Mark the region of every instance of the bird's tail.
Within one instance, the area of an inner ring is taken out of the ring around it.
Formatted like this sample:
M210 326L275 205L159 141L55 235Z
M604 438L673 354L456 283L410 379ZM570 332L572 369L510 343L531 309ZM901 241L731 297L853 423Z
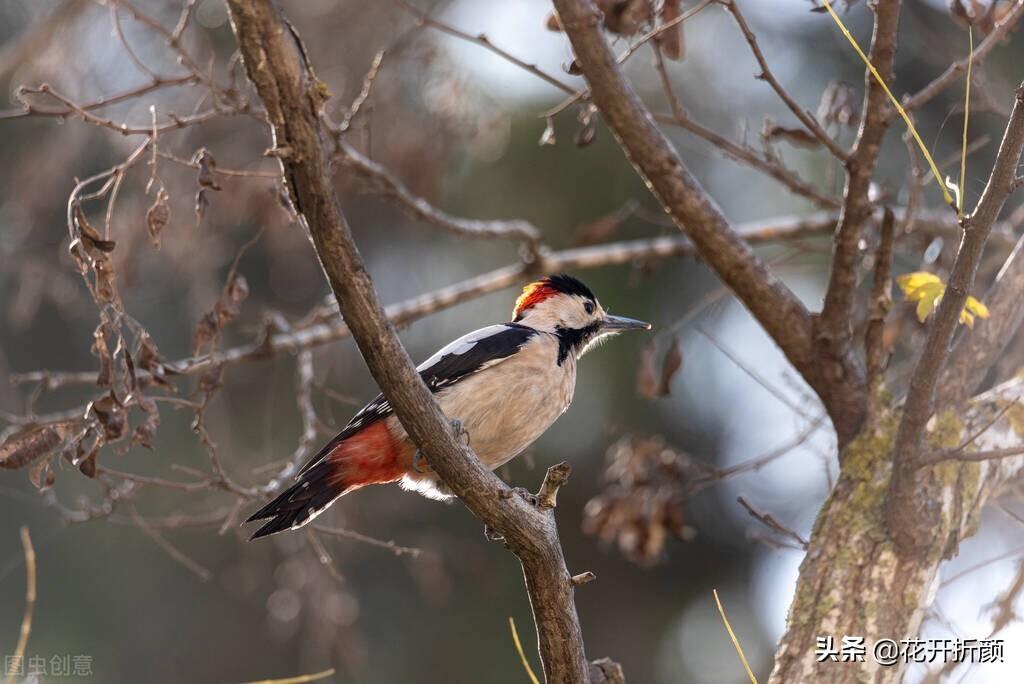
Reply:
M248 518L246 522L269 520L252 535L251 540L288 530L296 529L308 523L341 496L368 484L395 482L405 473L398 456L402 450L394 442L384 422L380 421L339 442L325 456L303 472L298 481Z

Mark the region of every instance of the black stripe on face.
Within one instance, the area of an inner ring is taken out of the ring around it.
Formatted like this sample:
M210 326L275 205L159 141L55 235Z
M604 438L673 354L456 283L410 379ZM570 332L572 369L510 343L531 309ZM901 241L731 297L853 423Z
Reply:
M559 343L559 350L557 362L560 367L570 354L575 356L599 331L601 326L600 322L596 321L582 328L575 329L558 326L555 330Z

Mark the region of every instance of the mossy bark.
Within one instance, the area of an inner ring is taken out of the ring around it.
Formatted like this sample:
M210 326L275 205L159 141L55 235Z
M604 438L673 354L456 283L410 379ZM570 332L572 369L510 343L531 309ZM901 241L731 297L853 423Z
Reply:
M872 656L872 647L878 639L900 640L916 637L925 613L935 596L940 563L956 554L961 540L974 533L984 503L1005 483L1024 469L1024 457L978 462L951 460L924 468L919 472L918 485L934 505L935 523L919 548L910 553L893 541L886 529L885 506L892 466L892 448L899 421L898 411L888 407L875 412L859 435L843 450L839 480L818 515L800 572L785 634L779 645L770 683L825 682L840 684L856 682L893 683L901 681L903 671L899 665L881 666ZM967 438L982 432L967 450L984 451L1024 444L1022 424L1010 410L986 429L1001 407L1022 397L1024 381L1015 379L976 399L958 415L948 411L933 417L928 426L927 445L932 450L957 448ZM866 654L863 662L818 661L818 637L831 637L838 649L844 636L865 637Z

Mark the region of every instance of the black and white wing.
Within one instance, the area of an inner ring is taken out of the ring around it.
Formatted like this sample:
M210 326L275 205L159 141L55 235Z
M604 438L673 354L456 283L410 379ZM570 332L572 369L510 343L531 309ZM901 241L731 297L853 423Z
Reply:
M450 343L418 366L417 370L427 387L434 393L451 386L473 374L498 363L516 353L538 331L526 326L510 323L489 326L467 334ZM343 430L304 465L299 474L304 473L328 454L341 442L365 427L392 414L393 410L388 400L381 393L357 413Z

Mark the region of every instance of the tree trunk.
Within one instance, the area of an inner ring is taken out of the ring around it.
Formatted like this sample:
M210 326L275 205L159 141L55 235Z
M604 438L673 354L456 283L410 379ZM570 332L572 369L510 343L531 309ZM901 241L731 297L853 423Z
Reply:
M998 449L1011 449L1024 446L1024 407L1015 404L1024 394L1024 379L1014 379L973 400L962 413L940 412L929 424L925 443L932 452L954 449L978 435L957 457L923 468L921 485L928 488L940 522L912 553L899 548L886 531L885 504L892 464L892 450L900 413L888 407L878 412L842 454L840 479L818 515L800 572L786 630L780 642L770 682L780 684L815 681L842 682L900 682L905 664L882 666L871 655L878 639L915 639L925 613L935 597L939 564L956 554L961 540L975 532L984 504L1024 468L1024 456L972 461ZM865 637L866 657L862 663L819 661L819 638L832 637L838 649L844 636Z

